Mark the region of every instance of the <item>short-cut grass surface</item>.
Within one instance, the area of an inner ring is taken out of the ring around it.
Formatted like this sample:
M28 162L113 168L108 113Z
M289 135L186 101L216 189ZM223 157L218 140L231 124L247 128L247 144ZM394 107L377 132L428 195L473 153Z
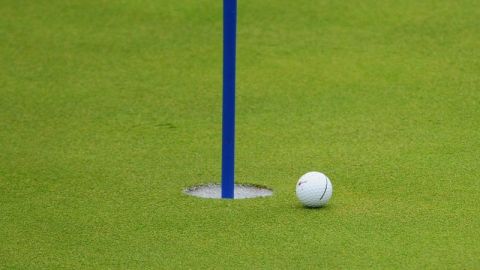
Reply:
M274 189L274 197L232 201L200 199L183 195L182 190L190 185L220 181L222 69L222 2L209 0L161 1L149 0L114 1L2 0L0 4L0 269L80 269L279 268L480 269L480 1L331 1L239 0L238 35L236 181L264 185ZM305 171L320 170L331 178L335 192L327 208L313 210L301 207L294 193L296 181Z

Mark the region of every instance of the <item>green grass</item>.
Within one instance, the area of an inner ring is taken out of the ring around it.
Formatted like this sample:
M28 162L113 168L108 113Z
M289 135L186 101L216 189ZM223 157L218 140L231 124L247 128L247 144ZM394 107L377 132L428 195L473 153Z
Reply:
M184 196L181 192L186 186L220 180L222 1L203 0L167 1L142 0L104 1L37 1L1 0L0 9L0 269L82 269L275 268L480 269L480 160L480 33L478 29L479 1L269 1L239 0L237 116L237 181L266 185L275 190L272 198L232 201L206 200ZM303 209L295 199L294 188L298 177L310 170L323 170L332 180L335 192L328 207L318 210Z

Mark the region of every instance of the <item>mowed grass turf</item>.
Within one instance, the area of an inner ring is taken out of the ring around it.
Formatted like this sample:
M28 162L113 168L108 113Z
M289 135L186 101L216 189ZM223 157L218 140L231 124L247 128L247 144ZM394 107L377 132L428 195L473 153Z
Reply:
M236 177L238 182L266 185L274 189L274 197L236 201L206 200L182 195L183 188L194 184L220 181L221 121L222 1L187 0L183 1L33 1L3 0L0 4L0 269L52 269L285 268L472 269L480 267L480 159L480 33L478 29L479 1L267 1L239 0ZM313 210L302 208L294 194L296 181L303 173L313 170L324 171L332 180L335 192L327 208Z

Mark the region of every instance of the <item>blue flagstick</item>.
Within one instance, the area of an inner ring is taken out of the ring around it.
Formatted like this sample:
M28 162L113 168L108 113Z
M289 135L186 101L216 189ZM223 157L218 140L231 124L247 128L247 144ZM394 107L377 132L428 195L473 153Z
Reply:
M234 164L235 158L234 154L235 150L235 80L236 58L236 35L237 13L237 0L224 0L223 3L223 87L222 144L222 198L227 199L234 199Z

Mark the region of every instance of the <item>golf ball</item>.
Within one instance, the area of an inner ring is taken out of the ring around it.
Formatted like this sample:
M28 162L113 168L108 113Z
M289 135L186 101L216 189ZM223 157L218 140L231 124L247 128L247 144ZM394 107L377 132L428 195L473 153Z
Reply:
M324 205L328 202L332 195L333 187L329 179L325 174L318 172L309 172L300 177L297 183L296 188L296 194L300 202L304 205L308 207L320 207Z

